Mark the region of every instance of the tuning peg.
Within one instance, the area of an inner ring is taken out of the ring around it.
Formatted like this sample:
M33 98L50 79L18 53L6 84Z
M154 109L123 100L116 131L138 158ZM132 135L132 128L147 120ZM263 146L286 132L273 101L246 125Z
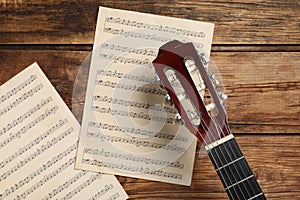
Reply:
M173 102L169 94L167 93L165 96L165 101L171 103L172 105Z
M219 82L216 78L216 77L215 73L211 72L210 71L209 76L212 82L215 86L219 85Z
M185 65L188 70L190 74L196 73L200 73L197 71L197 67L195 63L195 62L191 56L190 58L186 58L185 63Z
M206 105L205 106L207 111L210 111L216 108L216 106L214 102L212 102Z
M166 94L165 97L166 102L167 101L171 101L171 98L169 94Z
M156 73L154 76L154 81L157 82L161 82L161 81L158 75Z
M222 101L226 100L228 97L224 92L218 92L219 96Z
M175 116L175 120L178 121L180 121L182 125L184 124L184 120L183 119L179 113L178 112Z
M180 114L178 112L175 116L176 121L177 120L181 120L182 118Z
M190 57L188 58L186 58L185 61L185 66L188 68L196 66L195 65L195 61Z
M226 103L225 99L223 102L222 100L222 104L225 109Z

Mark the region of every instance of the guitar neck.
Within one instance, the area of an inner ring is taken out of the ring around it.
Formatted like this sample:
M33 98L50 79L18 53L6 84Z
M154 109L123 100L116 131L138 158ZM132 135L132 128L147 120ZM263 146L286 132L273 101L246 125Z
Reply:
M213 143L206 146L206 150L219 176L228 195L231 200L265 200L266 198L259 185L249 166L238 145L235 139L232 134L231 134Z

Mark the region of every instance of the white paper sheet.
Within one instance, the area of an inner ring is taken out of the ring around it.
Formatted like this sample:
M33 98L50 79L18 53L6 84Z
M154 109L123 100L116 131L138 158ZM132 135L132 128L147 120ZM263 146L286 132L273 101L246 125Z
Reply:
M0 199L16 200L19 199L80 199L127 199L127 195L117 180L114 176L74 169L75 158L77 147L79 131L79 125L78 123L68 108L39 67L37 63L34 63L7 82L0 87L0 119L1 123L0 128Z
M128 11L100 7L97 23L96 32L88 81L80 140L76 163L76 168L139 178L185 185L190 185L192 175L196 144L196 140L185 127L175 120L176 110L169 104L164 101L165 92L154 79L154 71L151 61L156 57L159 47L167 42L176 39L186 43L192 40L198 51L209 54L213 35L213 24Z

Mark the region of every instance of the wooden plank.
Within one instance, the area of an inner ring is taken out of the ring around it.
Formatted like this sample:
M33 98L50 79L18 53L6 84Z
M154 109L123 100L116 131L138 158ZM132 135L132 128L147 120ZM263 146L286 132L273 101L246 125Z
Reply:
M275 131L282 132L288 132L299 133L300 105L300 76L300 65L299 52L213 52L212 57L221 72L224 82L225 91L228 96L228 109L229 120L232 124L235 132L243 133L248 132L262 132L266 133ZM260 127L254 126L260 123Z
M275 1L271 0L264 1L256 0L250 2L245 0L225 1L206 0L202 1L190 0L186 1L180 0L175 1L171 0L165 1L153 0L149 1L137 0L133 1L121 0L112 1L108 0L97 1L93 0L81 1L69 0L71 1L61 1L55 0L47 1L37 0L33 1L9 0L0 1L0 44L92 44L93 42L97 12L100 5L114 8L125 9L155 14L216 23L213 44L300 44L300 33L299 29L300 23L300 5L298 0Z
M256 177L266 195L268 200L282 200L299 199L300 195L299 185L300 179L300 174L299 170L300 164L300 154L299 150L300 146L300 135L296 136L238 136L236 138ZM227 200L228 198L220 182L216 173L213 168L207 155L205 158L196 158L192 183L190 187L181 186L155 182L138 179L119 177L121 183L132 199L146 199L148 200L161 199L218 199Z
M300 123L300 104L299 99L300 75L300 52L263 52L216 52L211 55L219 67L224 79L225 90L229 97L227 107L231 128L234 133L299 133ZM0 50L0 84L2 84L14 75L33 62L37 61L65 101L70 108L72 107L72 99L73 86L77 73L85 58L89 55L88 51L39 50ZM76 115L79 116L85 96L81 96L77 99L78 103L78 107L73 107ZM85 82L81 79L81 85L84 86Z

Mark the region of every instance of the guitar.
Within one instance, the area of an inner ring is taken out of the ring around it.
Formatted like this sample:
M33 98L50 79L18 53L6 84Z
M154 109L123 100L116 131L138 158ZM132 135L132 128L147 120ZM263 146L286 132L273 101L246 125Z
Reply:
M214 73L207 71L209 70L205 65L205 61L198 54L192 43L184 43L174 40L163 45L159 50L158 55L153 62L156 74L162 84L168 92L166 99L172 102L178 111L177 119L181 120L192 134L193 133L199 141L203 143L215 169L228 195L229 199L234 200L264 200L266 198L259 185L229 128L226 111L224 105L226 94L217 92L218 86L218 82L214 77Z

